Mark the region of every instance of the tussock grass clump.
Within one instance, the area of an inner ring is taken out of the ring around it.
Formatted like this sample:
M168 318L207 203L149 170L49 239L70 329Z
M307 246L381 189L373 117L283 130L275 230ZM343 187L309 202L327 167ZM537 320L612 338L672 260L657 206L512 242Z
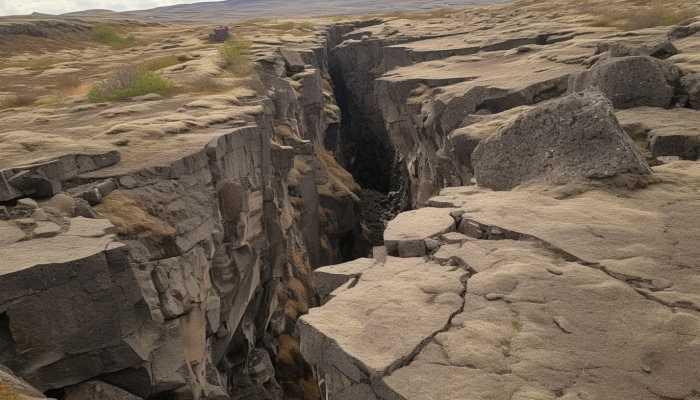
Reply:
M172 90L174 86L172 82L164 78L156 72L141 68L130 66L121 69L117 71L110 77L94 85L88 94L88 99L93 102L116 101L152 93L163 95L167 95Z
M237 75L246 75L250 73L252 68L250 57L251 42L237 38L231 38L224 43L219 52L224 64L224 68L232 72Z
M136 38L132 35L122 35L113 27L109 25L103 24L93 28L93 40L99 43L107 45L114 48L119 49L130 47L136 44Z
M326 195L332 197L340 197L346 195L355 196L355 193L359 193L361 188L354 180L351 174L340 166L331 152L322 148L318 148L316 154L322 166L328 174L329 178L329 182L319 188L319 194Z
M120 191L115 191L105 198L103 202L96 208L99 213L110 220L115 226L119 234L131 237L153 238L159 240L171 237L176 234L176 230L171 225L164 221L149 213L144 205L139 199Z

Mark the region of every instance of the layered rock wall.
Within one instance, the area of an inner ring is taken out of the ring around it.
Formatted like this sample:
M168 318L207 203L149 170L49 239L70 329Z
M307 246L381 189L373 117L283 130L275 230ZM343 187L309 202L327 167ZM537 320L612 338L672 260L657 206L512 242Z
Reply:
M0 277L0 361L40 390L63 396L94 392L93 388L72 388L83 381L95 380L142 398L161 396L202 399L301 398L310 373L299 354L294 321L315 302L309 275L312 267L339 261L363 251L359 239L354 246L341 246L343 238L358 231L356 187L352 179L322 147L328 130L340 120L327 73L325 42L317 45L259 55L256 68L263 92L246 100L237 126L202 133L176 150L138 164L120 162L119 154L65 156L47 162L3 170L0 191L7 220L1 222L4 265ZM40 202L16 200L31 195Z

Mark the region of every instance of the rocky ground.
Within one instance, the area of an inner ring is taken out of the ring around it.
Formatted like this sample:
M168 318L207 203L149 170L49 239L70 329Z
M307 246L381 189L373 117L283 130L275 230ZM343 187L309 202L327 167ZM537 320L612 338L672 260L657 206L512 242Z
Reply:
M219 51L225 45L208 42L209 25L118 19L111 15L0 20L0 260L0 398L119 399L597 399L616 398L697 400L700 395L700 340L700 287L697 243L700 237L700 117L700 4L679 1L660 9L654 1L522 1L509 4L357 18L243 22L231 26L234 34L251 42L246 68L228 69ZM90 89L128 66L150 69L174 84L169 92L114 100L89 100ZM132 35L126 47L95 44L90 33L105 24Z
M700 283L697 245L700 203L696 98L698 22L690 17L672 26L635 26L645 10L626 2L611 2L605 7L621 19L612 21L581 4L533 2L468 10L437 21L394 20L352 31L336 49L336 65L354 118L343 134L363 136L390 156L388 172L398 168L402 174L385 176L387 187L397 189L417 209L399 214L384 231L384 247L375 248L374 258L321 268L315 272L317 289L325 304L300 319L302 355L315 366L324 391L333 399L696 399L700 392L700 376L692 366L700 361ZM360 184L377 182L360 173L356 175Z

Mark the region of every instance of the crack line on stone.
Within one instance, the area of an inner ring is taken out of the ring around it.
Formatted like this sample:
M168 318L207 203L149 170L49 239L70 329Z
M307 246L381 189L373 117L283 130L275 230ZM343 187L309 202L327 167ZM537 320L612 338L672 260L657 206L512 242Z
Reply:
M485 224L475 220L463 217L463 219L474 223L482 227L490 228L495 227L509 233L508 238L514 240L529 240L538 242L554 254L559 256L566 261L597 270L605 274L615 280L623 283L631 288L641 296L648 300L669 308L680 308L691 311L700 312L700 308L690 304L685 304L677 302L673 303L669 303L657 298L635 286L625 279L621 279L611 272L603 265L597 262L586 261L547 241L533 235L518 232L494 225ZM511 236L515 233L515 237Z
M452 326L452 322L455 317L463 312L466 305L467 286L469 273L465 269L465 274L462 278L463 289L460 294L462 301L462 303L458 309L450 315L445 325L440 329L434 332L419 343L413 351L407 356L398 360L390 365L386 370L382 372L382 377L386 377L390 375L394 372L411 364L414 360L437 335L448 331Z

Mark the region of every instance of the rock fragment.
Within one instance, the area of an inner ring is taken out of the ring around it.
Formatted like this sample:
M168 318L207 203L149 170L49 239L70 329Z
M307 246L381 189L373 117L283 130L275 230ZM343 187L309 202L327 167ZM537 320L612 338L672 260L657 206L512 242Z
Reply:
M65 400L142 400L141 398L130 393L122 389L100 381L91 381L66 389Z
M575 92L593 88L597 88L611 100L615 108L622 109L640 106L667 107L671 104L674 94L674 86L680 78L679 69L670 63L647 56L632 56L628 57L611 58L595 64L590 70L581 73L571 79L570 90Z
M560 99L543 104L523 114L489 138L481 142L472 155L476 179L480 185L497 190L509 190L521 184L534 181L546 181L554 183L563 183L581 178L592 179L606 178L622 174L650 175L651 171L631 140L619 125L609 101L598 92L574 93Z

